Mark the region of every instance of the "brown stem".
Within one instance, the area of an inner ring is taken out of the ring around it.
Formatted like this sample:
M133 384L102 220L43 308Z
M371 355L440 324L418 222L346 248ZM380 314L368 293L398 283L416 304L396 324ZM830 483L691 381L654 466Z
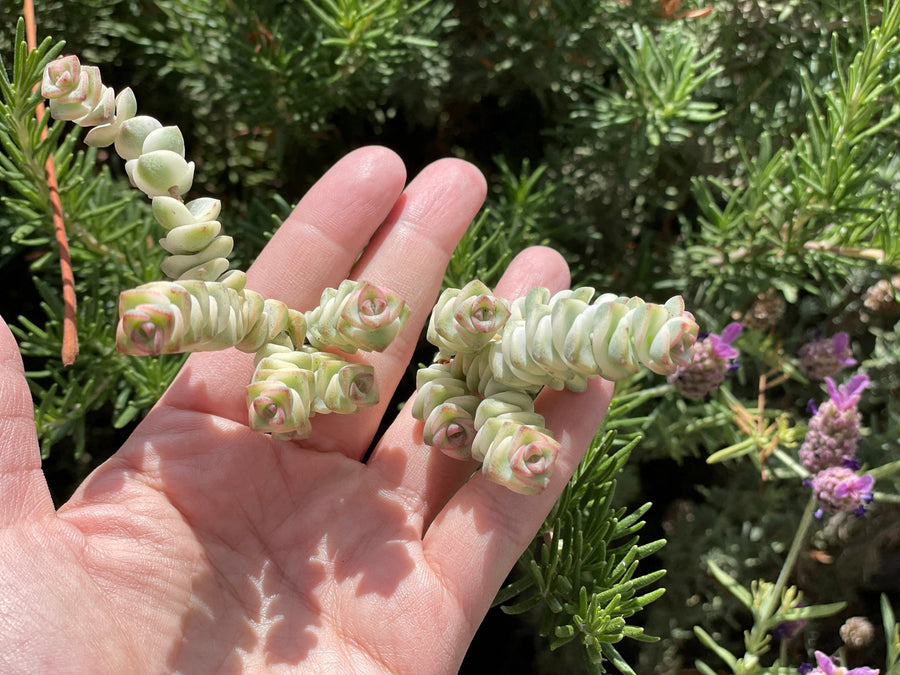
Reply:
M65 366L73 365L78 353L78 341L76 323L76 301L74 279L63 214L59 193L53 154L49 153L45 166L55 234L59 250L64 305L63 338L61 358ZM26 40L30 51L36 49L36 27L33 0L24 0L23 7L26 29ZM35 110L36 119L42 120L45 110L43 102L39 102ZM46 138L47 127L43 126L40 139Z

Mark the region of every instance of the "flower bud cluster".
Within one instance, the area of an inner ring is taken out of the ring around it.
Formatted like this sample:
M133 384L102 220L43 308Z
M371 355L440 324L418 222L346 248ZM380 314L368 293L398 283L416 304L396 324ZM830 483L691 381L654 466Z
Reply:
M721 334L709 334L698 341L694 347L692 361L685 365L681 365L669 376L668 381L683 397L699 401L718 388L727 375L734 367L734 361L739 355L739 351L730 344L742 333L741 323L733 322L725 327Z
M852 512L859 516L865 515L865 504L873 502L872 491L874 484L874 478L868 474L860 476L851 468L843 466L831 466L816 473L809 481L821 508L817 512L817 516L821 517L824 512L833 514L841 512Z
M847 384L838 386L830 377L824 377L830 398L815 410L806 435L798 453L802 462L814 475L805 482L813 488L817 500L821 507L816 515L824 513L853 512L860 516L865 514L865 504L872 502L871 489L875 481L871 475L860 476L855 471L859 466L855 456L860 435L860 416L857 405L869 381L865 374L859 374L850 379Z
M810 379L819 380L835 375L846 367L851 366L857 363L852 357L852 353L849 347L849 335L845 332L840 332L829 338L819 338L803 345L799 351L799 364L802 372Z
M845 645L854 649L862 649L871 645L874 641L876 634L875 628L871 621L865 616L854 616L847 619L841 627L839 631L840 636Z
M857 407L862 392L870 382L865 374L854 376L846 385L837 386L831 378L825 377L829 398L818 407L814 406L814 413L809 423L807 433L798 453L805 467L814 473L830 466L843 466L855 460L860 432L861 417Z
M663 306L607 294L592 300L595 291L588 287L551 294L547 288L538 287L511 303L495 296L478 280L458 289L446 289L439 298L431 317L426 338L438 348L437 362L419 370L412 416L422 421L424 442L453 457L481 462L484 476L519 493L539 493L548 483L561 448L534 407L533 398L543 386L583 392L591 376L619 379L637 371L642 365L660 374L672 373L678 365L687 363L698 330L692 315L685 311L681 297L672 298Z

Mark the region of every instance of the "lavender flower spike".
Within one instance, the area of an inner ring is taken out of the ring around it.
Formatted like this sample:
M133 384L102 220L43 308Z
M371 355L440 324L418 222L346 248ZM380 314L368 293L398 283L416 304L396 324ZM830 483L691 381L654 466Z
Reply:
M813 473L831 466L843 466L855 459L860 431L861 416L856 407L862 392L868 384L869 380L865 373L854 376L846 385L837 386L831 378L825 377L826 384L830 397L818 407L810 421L807 432L798 454L804 465Z
M835 663L827 655L820 651L815 651L815 655L817 667L811 670L806 671L807 675L879 675L879 669L873 669L866 667L861 667L848 669Z

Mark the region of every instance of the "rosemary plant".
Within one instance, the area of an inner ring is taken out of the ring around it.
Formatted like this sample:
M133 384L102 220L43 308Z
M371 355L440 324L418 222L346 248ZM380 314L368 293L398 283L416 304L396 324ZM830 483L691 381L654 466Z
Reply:
M531 480L511 482L522 491L539 489L556 448L533 411L534 390L601 374L619 379L602 434L496 601L507 612L539 617L537 630L552 648L580 642L586 671L667 674L692 666L703 672L792 674L804 662L812 673L879 667L882 653L837 646L838 624L852 610L881 618L885 648L881 675L897 675L900 652L891 597L871 608L860 591L862 562L884 557L898 502L900 274L896 144L900 3L744 1L721 7L688 0L505 3L498 0L351 2L207 2L97 2L39 3L39 25L89 62L108 64L109 81L140 90L142 113L177 125L195 156L201 193L221 202L235 250L225 267L245 267L265 241L258 223L277 223L335 154L371 141L392 145L416 168L441 154L465 157L480 165L491 185L488 203L451 257L428 345L423 344L420 418L428 443L503 475L488 457L515 434L494 419L512 415L533 451ZM146 330L160 301L168 307L212 306L170 285L185 271L183 242L219 219L197 205L186 214L159 194L153 206L128 184L150 185L138 167L144 136L129 171L61 122L34 116L42 73L64 48L48 38L29 54L20 28L0 36L0 268L8 290L1 309L20 342L36 404L36 423L47 463L99 455L118 444L100 429L126 429L152 406L183 362L180 353L143 358L118 352L114 332L120 291L125 290L129 329L119 332L146 353L239 344L258 354L259 375L247 408L267 434L288 418L297 424L286 434L307 434L310 413L349 412L372 398L362 372L352 401L297 372L336 368L310 344L334 345L338 335L312 315L289 314L226 285L215 302L253 302L268 319L236 332L197 329L174 340ZM543 367L569 359L566 349L529 349L535 335L569 332L550 319L565 303L536 295L509 310L508 327L492 324L500 307L490 290L516 250L534 242L556 246L573 265L575 289L598 288L618 299L637 294L658 301L683 293L697 328L698 356L661 372L591 362L586 374ZM60 364L67 304L61 297L46 161L53 157L71 250L81 354L68 369ZM663 574L636 568L651 553L667 570L668 592L649 590ZM322 299L321 311L340 324L335 298L353 294L346 288ZM0 12L11 27L19 10L7 2ZM815 455L842 459L830 467L803 460ZM645 520L651 543L636 541Z

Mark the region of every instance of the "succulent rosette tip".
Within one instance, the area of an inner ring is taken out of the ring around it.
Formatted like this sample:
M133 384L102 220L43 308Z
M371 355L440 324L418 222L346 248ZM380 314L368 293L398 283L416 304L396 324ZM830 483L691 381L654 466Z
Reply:
M538 494L546 488L558 459L560 445L547 431L509 421L497 434L483 459L482 473L488 480L502 485L514 492L521 494Z
M387 348L403 328L409 316L409 307L399 295L385 288L364 281L346 280L335 289L330 288L323 291L319 306L307 313L308 339L313 346L320 349L334 347L346 353L354 353L358 350L371 351L382 351Z

